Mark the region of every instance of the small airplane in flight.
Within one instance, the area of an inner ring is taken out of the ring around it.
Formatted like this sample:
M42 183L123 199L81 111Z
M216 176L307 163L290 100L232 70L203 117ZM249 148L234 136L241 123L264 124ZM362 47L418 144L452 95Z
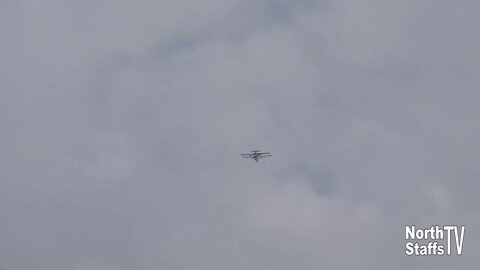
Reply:
M260 157L261 158L269 157L273 156L268 152L262 152L259 150L254 150L250 152L252 153L245 154L241 154L242 157L245 158L251 158L255 160L257 162L259 162Z

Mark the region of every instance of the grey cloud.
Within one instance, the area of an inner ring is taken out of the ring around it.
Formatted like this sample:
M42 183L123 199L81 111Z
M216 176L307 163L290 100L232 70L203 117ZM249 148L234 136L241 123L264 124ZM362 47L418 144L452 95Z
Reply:
M478 108L478 36L474 36L479 6L475 1L442 2L428 1L288 1L82 1L2 1L0 11L0 130L0 269L118 269L342 269L469 268L478 265L479 240L477 210L479 145ZM460 257L411 258L403 254L403 225L410 224L467 224L465 254ZM257 164L240 158L237 154L256 147L273 152L274 156Z

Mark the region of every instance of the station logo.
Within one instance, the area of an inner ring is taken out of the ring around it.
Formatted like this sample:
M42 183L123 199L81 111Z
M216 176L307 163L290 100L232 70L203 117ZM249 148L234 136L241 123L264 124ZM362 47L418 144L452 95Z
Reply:
M405 248L406 255L413 256L411 255L420 256L430 256L453 255L451 254L461 255L463 246L465 227L464 225L446 225L442 227L437 225L426 228L418 228L413 225L407 225L405 231L406 243Z

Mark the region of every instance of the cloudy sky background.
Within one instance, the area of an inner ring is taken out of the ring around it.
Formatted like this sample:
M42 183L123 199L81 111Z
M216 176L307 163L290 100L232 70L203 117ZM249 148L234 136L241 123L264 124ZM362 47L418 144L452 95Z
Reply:
M480 38L478 34L480 2L471 0L451 1L308 0L292 1L281 0L123 1L1 0L0 11L0 270L107 270L146 269L188 270L299 269L468 269L480 265L480 217L478 213L480 186L480 87ZM409 257L404 254L405 225L466 224L464 255L447 257ZM273 152L274 156L259 163L241 159L238 154L257 148Z

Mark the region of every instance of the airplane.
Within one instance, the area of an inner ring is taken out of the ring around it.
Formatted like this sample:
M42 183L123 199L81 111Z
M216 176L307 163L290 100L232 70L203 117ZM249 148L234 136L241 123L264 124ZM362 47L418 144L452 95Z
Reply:
M255 160L257 162L259 162L260 157L261 158L269 157L273 156L268 152L262 152L259 150L254 150L250 152L252 153L245 154L241 154L242 157L245 158L251 158Z

